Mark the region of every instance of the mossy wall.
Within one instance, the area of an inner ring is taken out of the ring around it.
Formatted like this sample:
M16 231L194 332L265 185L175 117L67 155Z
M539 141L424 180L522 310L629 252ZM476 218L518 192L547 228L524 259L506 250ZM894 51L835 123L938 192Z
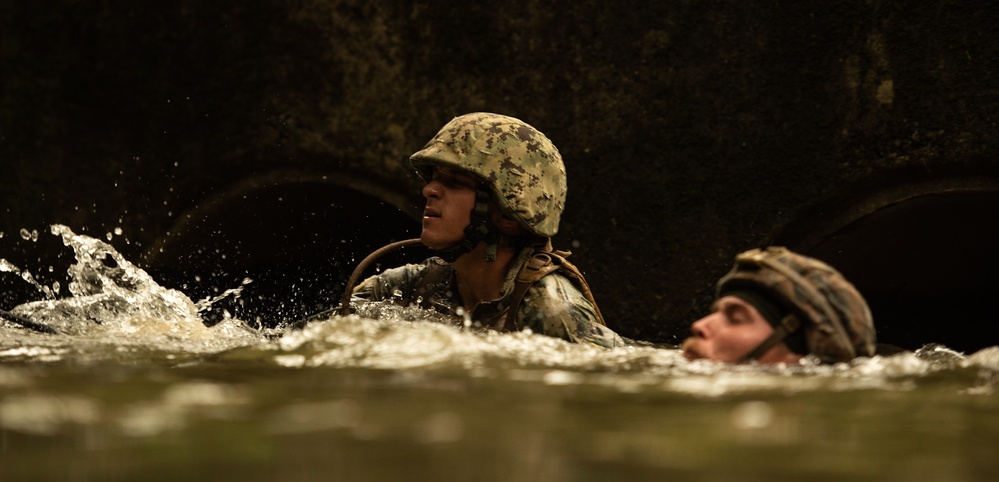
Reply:
M757 1L604 2L592 0L485 2L314 0L128 2L1 0L0 5L0 164L5 184L0 191L0 258L18 249L20 228L39 229L56 222L95 236L122 227L121 250L133 260L164 237L179 218L216 193L253 176L281 170L327 176L355 172L418 198L418 185L404 161L453 116L473 111L492 111L520 117L546 133L563 152L569 175L569 200L556 246L572 247L612 327L627 337L677 342L691 320L709 306L713 284L738 251L771 243L788 225L831 214L857 196L885 186L933 180L999 176L996 158L999 103L999 8L986 2L920 1Z

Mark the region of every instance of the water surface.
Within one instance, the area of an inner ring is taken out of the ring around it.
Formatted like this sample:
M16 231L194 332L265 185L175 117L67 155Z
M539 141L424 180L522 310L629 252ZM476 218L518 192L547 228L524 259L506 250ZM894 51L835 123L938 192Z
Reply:
M999 346L964 355L941 346L825 367L808 359L794 366L767 367L686 361L674 347L639 344L608 350L526 333L502 334L443 324L433 313L381 304L359 306L358 315L328 317L299 330L255 330L252 323L229 317L209 328L198 317L214 300L190 300L181 292L163 288L103 242L57 226L52 229L75 252L68 297L40 289L41 301L19 306L13 311L58 329L59 335L37 333L7 322L0 326L0 480L175 480L179 477L235 480L727 480L992 480L999 472L995 449L999 444Z

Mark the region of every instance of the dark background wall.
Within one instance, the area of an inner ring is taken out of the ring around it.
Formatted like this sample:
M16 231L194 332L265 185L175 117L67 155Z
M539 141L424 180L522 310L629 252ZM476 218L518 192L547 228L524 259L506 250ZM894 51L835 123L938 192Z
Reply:
M995 319L982 304L996 259L997 126L999 47L999 8L986 2L884 1L476 2L314 0L129 2L0 0L0 210L0 256L50 283L49 265L71 262L46 240L24 241L17 233L59 223L100 238L121 227L111 244L159 278L197 298L253 277L262 290L236 308L267 323L330 306L352 264L382 243L418 235L419 185L404 161L453 116L477 110L518 116L546 133L563 152L569 175L569 201L556 245L573 250L613 328L629 337L674 344L685 335L687 325L710 306L713 284L740 250L777 243L818 255L840 268L870 297L883 341L909 346L937 340L966 350L999 342ZM3 309L40 295L4 273ZM943 265L889 277L897 268L935 257ZM901 308L929 298L938 311L927 317ZM966 338L945 338L945 331L962 331Z

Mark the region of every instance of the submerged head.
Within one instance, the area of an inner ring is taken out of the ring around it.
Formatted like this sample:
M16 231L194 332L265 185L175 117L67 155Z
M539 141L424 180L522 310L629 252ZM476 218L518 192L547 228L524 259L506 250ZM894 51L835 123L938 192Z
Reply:
M837 271L821 261L798 254L781 247L771 247L763 250L755 249L737 255L732 270L717 283L714 311L692 324L692 335L684 343L684 355L689 359L705 358L718 361L737 362L756 360L762 363L792 362L810 353L826 363L847 361L859 356L873 356L875 349L875 332L869 308L860 293Z

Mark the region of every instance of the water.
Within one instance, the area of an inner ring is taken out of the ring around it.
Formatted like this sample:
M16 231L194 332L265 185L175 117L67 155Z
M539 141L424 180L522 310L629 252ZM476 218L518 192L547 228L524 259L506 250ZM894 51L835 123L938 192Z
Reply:
M499 334L437 323L434 314L386 305L360 305L357 315L324 319L297 331L258 331L231 316L209 328L198 317L214 300L190 300L182 293L162 287L103 242L55 225L53 233L75 252L68 298L38 289L44 300L19 306L13 311L58 329L59 335L37 333L8 323L0 327L0 480L343 480L768 480L993 480L999 472L995 449L999 444L999 346L965 356L941 346L828 367L807 362L791 367L731 366L702 361L686 362L675 348L638 344L609 351L525 333ZM240 296L237 287L223 296Z

